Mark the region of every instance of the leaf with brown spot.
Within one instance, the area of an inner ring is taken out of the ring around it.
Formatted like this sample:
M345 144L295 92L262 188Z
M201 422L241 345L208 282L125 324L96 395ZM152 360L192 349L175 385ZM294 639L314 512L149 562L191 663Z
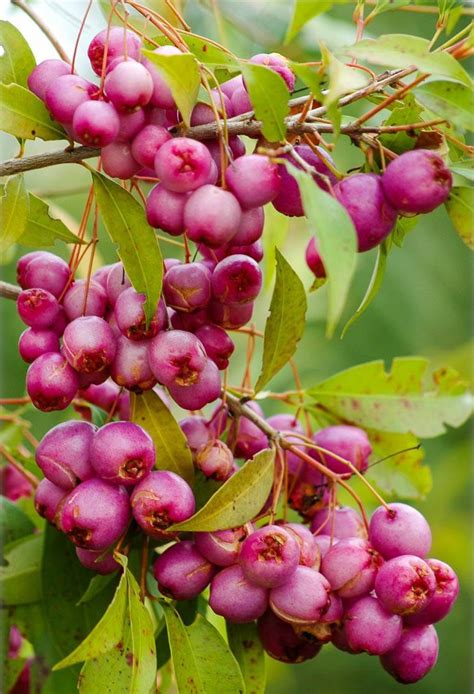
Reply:
M229 645L238 663L243 676L246 688L246 694L264 694L266 686L266 671L264 653L262 645L259 637L256 622L245 624L235 624L227 622L226 625Z

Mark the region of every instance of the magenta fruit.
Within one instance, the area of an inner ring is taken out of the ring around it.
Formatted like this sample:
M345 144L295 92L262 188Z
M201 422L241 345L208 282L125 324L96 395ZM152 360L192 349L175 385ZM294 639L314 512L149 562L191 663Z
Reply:
M232 255L219 262L213 272L211 282L213 295L215 299L224 304L244 304L252 302L259 294L262 284L262 273L256 261L245 255L240 254L238 255Z
M207 356L200 340L190 333L178 330L159 333L149 344L149 361L151 369L159 382L167 386L174 385L189 386L196 383L207 362Z
M428 604L422 611L412 615L408 615L404 620L407 625L414 626L432 624L440 621L450 612L453 605L457 598L459 591L459 581L454 571L448 564L436 559L428 559L427 563L434 574L436 582L435 592Z
M239 203L233 194L213 185L203 185L197 190L193 192L187 201L184 210L184 224L188 238L196 243L203 243L211 247L218 247L229 242L236 234L240 224L242 215Z
M22 321L30 327L39 329L50 327L55 321L59 313L59 304L55 296L46 290L37 288L23 290L19 295L17 299L17 310Z
M76 547L76 554L80 562L84 567L93 571L101 575L105 575L113 573L116 571L121 570L121 566L116 562L112 554L107 554L103 557L103 551L99 551L84 549L80 547Z
M284 584L274 588L270 592L270 607L279 618L291 623L302 624L317 622L329 607L329 597L331 586L325 577L320 573L312 568L300 565Z
M0 467L0 494L13 501L15 501L22 497L30 497L33 491L33 488L30 482L14 467L9 463Z
M35 251L24 256L18 261L17 268L17 280L22 289L38 288L47 290L57 298L62 294L69 280L71 274L68 264L62 259L49 252L41 251Z
M189 312L197 309L206 307L210 300L211 296L211 273L201 262L192 262L191 263L177 264L170 268L165 274L163 281L163 291L167 305L177 310Z
M197 380L189 385L182 385L176 380L167 386L171 396L180 407L189 410L197 410L214 401L220 396L221 390L221 383L219 371L214 363L208 358L203 369L198 373Z
M71 66L67 63L58 59L47 59L38 64L32 71L28 77L28 88L37 96L44 101L46 89L52 81L56 78L64 75L71 74Z
M269 656L276 660L286 663L294 664L300 663L313 658L318 654L321 649L321 643L310 634L306 635L301 635L297 634L291 625L278 618L270 609L258 620L258 631L260 639L264 649Z
M18 344L19 353L23 360L28 363L32 363L37 358L47 352L59 352L59 339L57 334L51 329L43 329L27 328L20 336Z
M249 623L262 616L268 607L268 590L251 582L247 579L239 565L234 565L225 568L215 575L211 582L209 604L215 613L222 616L231 623Z
M114 335L106 320L95 316L77 318L67 325L63 337L63 354L76 371L83 373L91 373L103 370L111 364L115 356L116 350L116 344Z
M371 517L369 528L369 538L372 545L386 560L405 554L410 554L424 558L430 550L432 541L432 535L428 523L422 514L414 508L406 504L400 503L389 503L386 508L382 506L378 507Z
M385 195L391 205L401 214L410 215L430 212L447 200L452 186L452 175L442 158L436 152L423 149L415 149L404 153L389 163L382 177L382 182Z
M360 538L347 538L340 541L327 552L322 562L321 571L341 598L354 598L369 593L373 588L377 572L383 561L379 554L371 548L367 541Z
M322 258L320 254L317 241L315 237L312 237L308 243L305 252L305 256L306 262L309 268L317 278L326 278L326 272Z
M261 238L263 232L265 219L263 207L257 207L242 211L239 227L237 232L232 238L231 242L233 246L249 246L253 244Z
M164 143L171 139L171 136L167 129L161 126L150 124L142 128L134 137L131 147L131 151L134 158L141 166L153 169L156 153Z
M171 525L186 520L194 514L195 508L195 501L192 490L185 480L171 471L152 471L137 485L132 493L131 500L133 516L145 533L159 539L173 536L166 532Z
M137 174L141 166L137 163L132 155L130 145L124 142L113 142L101 150L101 159L104 171L109 176L127 180Z
M76 110L82 103L90 101L92 95L97 89L94 85L79 76L71 74L66 74L52 80L48 85L45 91L44 99L47 107L53 118L62 123L71 125Z
M96 474L103 479L113 484L134 485L145 477L155 465L155 449L152 439L146 431L133 422L110 422L98 430L93 437L90 453L90 463Z
M296 436L292 436L292 433L304 435L304 431L302 427L292 414L280 414L267 418L268 424L280 432L284 434L287 441L295 446L299 444L299 448L304 448L300 439ZM290 451L285 451L285 458L288 469L288 474L294 476L300 473L305 463L294 453Z
M239 555L242 543L247 535L243 527L238 528L211 532L199 532L194 534L194 541L197 548L204 557L214 564L220 567L226 567L235 564L238 560Z
M198 449L195 455L195 465L207 478L211 478L219 481L223 481L227 479L231 471L234 460L232 452L225 443L219 440L215 440L208 443Z
M103 480L96 478L92 478L80 484L69 494L65 500L60 513L60 527L76 545L85 549L102 550L115 543L128 527L131 515L129 498L125 487L112 485Z
M224 304L220 301L211 301L209 306L210 316L213 322L224 329L231 330L244 326L252 317L254 306L252 302L244 304L234 304L228 305Z
M117 109L121 111L132 111L149 103L153 93L153 81L149 72L145 66L138 62L129 59L114 65L112 69L106 74L104 86L106 95Z
M336 545L339 540L334 537L332 539L330 535L322 534L318 534L313 536L316 543L319 549L321 557L321 561L323 560L330 549Z
M360 652L364 651L372 655L382 655L393 649L401 638L403 624L400 616L388 612L376 598L367 595L361 598L351 605L345 615L345 632L349 645L353 651Z
M147 219L150 225L155 228L159 228L173 236L178 236L184 232L184 209L189 196L187 193L176 193L165 188L162 184L158 184L151 191L148 196L146 206Z
M91 146L104 147L111 144L116 138L119 132L120 126L120 120L114 107L109 103L102 101L88 101L78 106L74 113L72 124L74 138L83 144Z
M260 586L270 588L284 584L291 577L299 563L300 555L299 545L294 536L281 527L274 525L269 525L255 531L243 542L239 558L239 562L247 579Z
M375 592L382 604L390 611L403 616L421 612L429 603L435 593L436 581L434 574L429 565L421 558L411 555L402 555L389 560L381 566L375 580Z
M193 191L207 183L211 174L212 164L212 159L206 147L200 142L188 138L178 137L165 142L157 152L154 163L157 176L165 188L175 192L181 193Z
M131 152L131 140L141 132L146 126L146 114L144 108L139 108L130 112L120 112L119 115L120 128L117 137L117 141L123 143L128 143L130 147L130 154ZM150 167L153 170L153 161ZM135 162L138 167L140 162ZM103 152L100 153L103 157Z
M186 417L180 420L179 424L186 438L189 447L194 454L201 446L205 446L211 439L211 433L210 433L207 420L203 417L195 415L193 416Z
M293 91L295 86L296 78L291 69L289 68L287 59L278 53L262 53L254 55L250 60L251 63L259 64L269 68L270 69L280 75L285 82L289 92Z
M114 309L115 317L119 328L123 335L131 340L141 341L146 338L151 338L157 335L159 331L164 329L167 324L167 317L166 310L163 300L159 301L155 313L147 325L144 309L146 298L145 294L137 293L132 286L121 293L117 298Z
M180 541L167 549L154 561L153 573L161 593L166 596L176 600L189 600L199 595L210 582L215 572L215 568L198 550L192 541Z
M111 367L111 376L115 383L132 391L139 393L146 390L149 390L155 386L157 381L150 367L148 357L148 340L136 341L132 341L121 335L117 341L117 348L115 358Z
M406 628L403 632L401 637L394 649L380 657L380 661L384 669L388 672L398 681L404 684L409 684L419 681L433 668L437 661L439 648L438 637L435 628L431 625Z
M331 513L329 508L320 509L312 518L311 531L316 534L332 535L339 540L342 539L355 537L366 538L367 534L361 517L355 510L349 507L335 507Z
M57 516L60 506L67 493L65 489L57 486L44 477L39 483L35 491L34 502L36 512L50 523L56 524Z
M362 252L372 249L383 241L393 228L396 221L397 213L385 197L380 175L360 173L352 175L338 182L334 187L335 196L346 209L353 222L358 239L358 250Z
M224 370L228 367L230 358L235 348L233 341L223 329L217 325L205 324L196 330L195 334L201 341L209 358L215 363L219 370Z
M76 394L79 384L78 375L63 356L59 353L47 352L36 359L30 366L27 372L26 381L27 391L35 407L45 412L65 409L72 401Z
M86 280L77 280L67 291L63 300L63 307L67 318L70 322L81 316L95 316L104 317L107 306L107 297L106 293L101 285L93 280L88 283Z
M113 308L119 295L131 286L131 282L126 274L122 263L118 262L110 267L107 277L106 286L106 292L108 301Z
M126 54L128 58L136 60L140 59L140 53L141 43L139 38L132 32L118 26L106 28L96 35L89 45L88 50L88 56L92 67L95 73L100 76L102 72L104 57L106 51L106 58L105 67L109 66L112 61Z
M284 523L282 525L283 529L293 537L297 542L299 547L300 553L299 563L313 568L319 571L320 563L320 554L318 545L309 528L299 523Z
M273 200L279 192L281 182L278 173L278 166L270 161L266 156L254 154L240 157L230 164L226 171L226 182L229 189L236 197L242 208L247 209L263 205Z
M328 451L328 453L314 450L309 454L334 472L349 477L353 474L350 467L330 454L330 452L348 461L357 470L362 473L366 471L368 466L368 459L373 451L366 433L357 427L345 425L329 426L319 431L313 436L313 440L316 445Z
M66 490L71 490L80 482L87 480L95 475L90 463L90 451L96 427L88 422L71 420L57 425L45 434L36 450L35 456L36 462L44 474L53 484Z

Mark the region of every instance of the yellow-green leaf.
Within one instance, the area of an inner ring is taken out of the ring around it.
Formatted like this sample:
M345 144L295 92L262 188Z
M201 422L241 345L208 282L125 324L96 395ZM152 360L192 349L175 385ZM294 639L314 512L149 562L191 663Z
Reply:
M3 196L0 200L0 251L3 252L20 239L25 230L29 211L29 205L28 194L25 187L23 173L9 178L3 189Z
M465 187L453 188L448 199L445 204L447 212L456 231L462 240L470 249L474 250L474 228L473 224L474 216L474 188L466 186Z
M252 105L254 109L256 118L262 122L262 133L269 142L276 142L284 140L286 133L285 118L289 113L289 91L282 77L270 69L262 65L246 62L241 62L242 72Z
M16 83L23 86L27 87L27 78L34 68L36 64L34 56L28 43L21 33L14 25L7 21L0 20L0 46L3 50L3 54L0 57L0 82L4 84Z
M55 121L51 117L43 103L38 97L27 89L17 84L0 84L0 129L16 137L33 140L37 138L45 140L59 140L68 138L62 127Z

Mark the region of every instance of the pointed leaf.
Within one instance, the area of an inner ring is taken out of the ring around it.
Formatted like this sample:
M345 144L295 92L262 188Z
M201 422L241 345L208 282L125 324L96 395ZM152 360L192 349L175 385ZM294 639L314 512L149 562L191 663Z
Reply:
M255 622L244 624L226 623L229 645L240 667L245 684L245 688L246 694L265 694L266 686L266 672L264 652L258 633L257 626Z
M118 578L117 573L112 573L110 574L104 574L106 575L97 574L92 577L88 586L86 590L79 600L77 604L79 604L88 602L101 592L111 583Z
M23 173L9 178L3 189L3 196L0 200L0 250L4 251L19 240L25 229L29 211L29 207L28 194L25 189Z
M129 626L131 634L131 655L129 659L131 670L131 681L129 690L131 694L138 694L151 692L156 678L156 652L154 634L154 629L150 613L141 600L139 587L132 573L128 570L128 608Z
M0 536L2 539L2 545L1 552L3 555L3 547L8 544L33 533L35 528L31 519L14 503L4 496L0 496Z
M246 462L240 470L229 479L194 516L187 520L171 526L170 530L203 531L212 531L233 528L241 525L253 518L262 508L272 488L274 467L274 451L270 449L265 449Z
M287 163L288 170L298 180L304 208L310 227L315 233L328 279L328 303L327 336L332 335L344 308L356 263L357 251L356 235L354 227L350 218L343 206L333 197L318 186L309 174Z
M371 64L402 68L414 65L422 72L447 77L465 84L470 88L471 80L468 74L457 60L451 55L445 52L430 52L430 42L426 39L406 34L389 34L380 36L376 39L365 39L358 42L354 45L343 49L345 54L358 59L365 60Z
M308 395L336 416L353 423L380 431L404 434L410 433L423 438L434 437L446 432L446 425L457 427L464 423L473 412L474 399L456 373L450 370L442 369L432 374L430 383L428 371L428 360L418 357L401 357L393 360L391 371L386 373L383 360L374 361L345 370L310 389Z
M462 240L470 249L474 250L474 231L473 227L474 211L474 188L466 187L453 188L448 199L445 204L447 212L456 231Z
M14 25L7 21L2 20L0 23L0 46L3 50L3 54L0 57L0 82L6 84L15 83L27 87L27 78L34 68L36 64L34 56L28 43L21 33Z
M192 485L194 477L194 469L192 455L183 432L181 428L171 412L161 399L158 394L151 390L138 395L132 394L132 421L144 428L152 438L156 448L156 468L164 470L171 470L182 477Z
M277 248L275 248L276 266L276 273L275 286L270 307L270 314L265 324L264 346L261 372L255 387L255 392L261 390L282 367L286 365L294 354L304 331L307 305L305 289L299 277Z
M432 80L421 85L413 91L418 101L422 104L437 116L444 118L463 130L468 130L472 131L474 128L474 120L472 110L472 90L465 85L454 81L436 81Z
M241 66L242 73L255 114L256 118L262 122L262 133L269 142L276 142L284 140L286 133L286 128L284 120L289 113L289 91L282 77L270 69L262 65L242 61Z
M162 75L170 89L177 106L186 125L189 127L191 113L196 103L199 90L200 80L199 64L193 54L185 53L178 55L160 55L148 50L144 50L143 53L155 66Z
M387 258L387 244L384 242L378 246L376 260L370 281L366 292L361 303L355 312L347 322L342 332L341 337L344 337L349 328L362 314L369 306L377 294L384 278Z
M286 34L284 41L285 44L290 43L292 40L299 32L305 24L318 15L330 10L333 4L332 0L318 0L318 2L308 2L308 0L293 0L293 13Z
M111 238L118 246L118 253L123 263L126 272L135 290L145 294L147 299L144 308L147 321L151 319L155 312L161 294L163 270L163 260L155 232L147 222L143 207L132 195L110 179L96 172L92 173L96 199L107 230Z
M86 243L69 230L62 221L51 216L49 207L47 203L29 192L28 198L29 202L29 211L24 231L18 239L18 244L40 248L52 246L58 240L68 244L82 244Z
M324 67L329 79L328 89L324 96L323 104L328 108L328 117L335 122L335 132L339 133L340 113L338 106L339 97L366 86L370 80L369 76L366 72L356 68L348 66L340 61L322 44L321 49Z
M319 100L323 101L322 84L328 78L320 66L316 67L290 61L289 66L292 70L308 88L313 95Z
M37 138L45 140L56 140L67 139L67 135L61 125L54 121L41 100L34 94L27 89L17 84L0 84L0 129L16 137L33 140Z

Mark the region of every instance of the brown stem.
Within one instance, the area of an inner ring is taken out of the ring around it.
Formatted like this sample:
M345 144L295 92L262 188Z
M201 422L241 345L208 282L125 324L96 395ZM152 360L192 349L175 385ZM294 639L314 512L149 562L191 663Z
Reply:
M19 295L21 291L21 288L17 286L4 281L0 281L0 296L6 298L16 300Z
M39 480L20 463L2 446L0 448L0 452L10 465L11 464L31 485L35 490L39 484Z
M70 64L71 60L70 59L58 41L41 18L31 7L21 0L11 0L11 3L16 6L28 15L49 40L62 60Z

